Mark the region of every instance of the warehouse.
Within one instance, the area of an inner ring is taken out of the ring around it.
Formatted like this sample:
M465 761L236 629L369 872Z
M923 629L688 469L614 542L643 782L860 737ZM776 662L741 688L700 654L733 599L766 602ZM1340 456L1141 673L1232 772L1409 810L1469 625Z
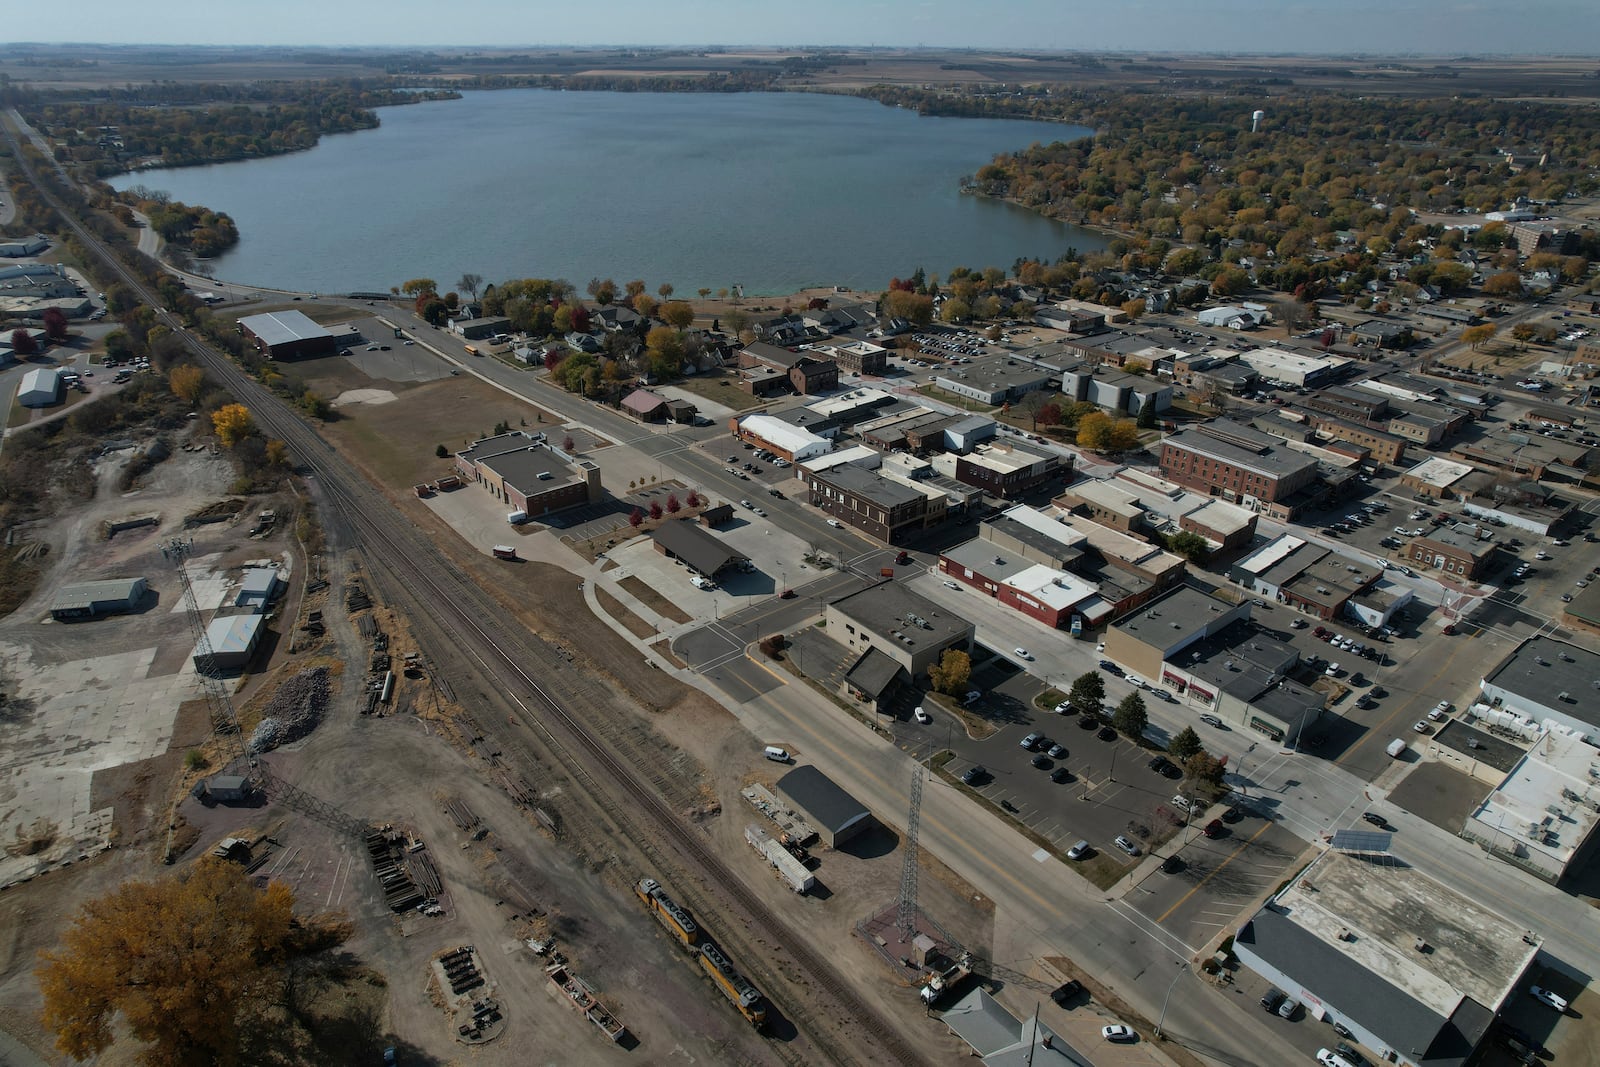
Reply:
M316 323L300 311L283 311L246 316L238 320L239 330L252 341L263 355L271 360L332 355L338 351L337 340L331 332Z
M258 612L265 611L277 593L279 586L279 575L275 567L253 567L246 570L234 601L235 607L246 607Z
M206 637L212 653L212 670L219 673L238 671L246 667L256 650L264 631L263 616L256 613L215 618L207 628ZM203 657L198 645L193 657L197 670L204 671Z
M683 562L690 570L709 578L714 577L730 567L748 564L748 558L690 519L678 519L662 523L651 535L657 551L669 558Z
M759 414L736 420L733 427L734 435L744 442L770 451L791 462L799 462L826 454L834 447L828 438L774 416Z
M36 408L50 406L59 402L62 390L61 372L55 368L36 368L27 372L22 378L17 395L17 402L24 407Z
M872 826L872 815L864 805L815 767L807 765L792 770L777 781L776 787L808 822L815 826L822 842L835 849Z
M64 587L57 593L51 609L52 616L59 621L97 617L102 615L135 611L148 590L147 579L141 577L112 579L72 584Z

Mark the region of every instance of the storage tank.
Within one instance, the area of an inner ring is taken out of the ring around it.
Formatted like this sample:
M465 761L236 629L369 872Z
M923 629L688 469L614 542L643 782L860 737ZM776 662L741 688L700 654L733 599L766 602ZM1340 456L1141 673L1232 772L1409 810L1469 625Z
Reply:
M1251 117L1252 127L1252 132L1258 132L1260 123L1264 118L1264 111L1260 110L1254 110Z

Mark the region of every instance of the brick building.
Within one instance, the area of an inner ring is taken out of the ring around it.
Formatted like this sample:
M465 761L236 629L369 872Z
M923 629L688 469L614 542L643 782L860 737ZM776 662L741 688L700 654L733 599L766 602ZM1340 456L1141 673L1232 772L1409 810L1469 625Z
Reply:
M1475 579L1483 570L1494 549L1493 541L1482 540L1468 527L1459 526L1436 530L1429 534L1412 539L1406 548L1405 557L1414 564L1469 580Z
M1055 453L1039 453L1008 444L979 445L967 455L957 457L954 476L959 481L984 490L998 497L1010 499L1070 474L1072 470L1071 458Z
M1160 463L1164 476L1175 483L1257 509L1261 503L1275 503L1312 486L1319 470L1315 458L1283 448L1281 440L1229 420L1216 420L1198 427L1169 435L1162 440Z
M794 351L756 340L739 351L738 362L741 368L754 371L764 370L782 375L791 390L799 395L813 395L834 390L838 385L839 365L833 360L811 352Z
M805 474L809 490L809 503L826 514L887 544L903 544L920 530L943 521L946 514L943 498L930 495L908 485L885 478L875 472L851 465Z
M480 440L456 455L457 468L466 479L480 484L512 511L522 511L531 519L580 504L599 502L602 492L599 467L590 461L577 459L546 443L539 442L526 433L517 431Z

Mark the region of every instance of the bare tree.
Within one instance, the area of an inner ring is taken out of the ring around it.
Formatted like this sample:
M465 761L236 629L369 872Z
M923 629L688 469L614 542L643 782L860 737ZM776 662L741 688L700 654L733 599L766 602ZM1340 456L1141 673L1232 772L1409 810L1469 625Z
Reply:
M476 301L478 294L483 282L482 275L468 272L463 274L457 283L456 287L459 291L467 293L472 300Z

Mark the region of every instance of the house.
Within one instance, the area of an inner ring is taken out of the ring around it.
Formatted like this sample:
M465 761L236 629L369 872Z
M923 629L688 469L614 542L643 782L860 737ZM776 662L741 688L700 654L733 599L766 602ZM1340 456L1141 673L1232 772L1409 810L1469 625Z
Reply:
M666 420L668 413L668 403L666 399L647 389L640 388L632 391L620 402L622 410L642 422L660 422Z

